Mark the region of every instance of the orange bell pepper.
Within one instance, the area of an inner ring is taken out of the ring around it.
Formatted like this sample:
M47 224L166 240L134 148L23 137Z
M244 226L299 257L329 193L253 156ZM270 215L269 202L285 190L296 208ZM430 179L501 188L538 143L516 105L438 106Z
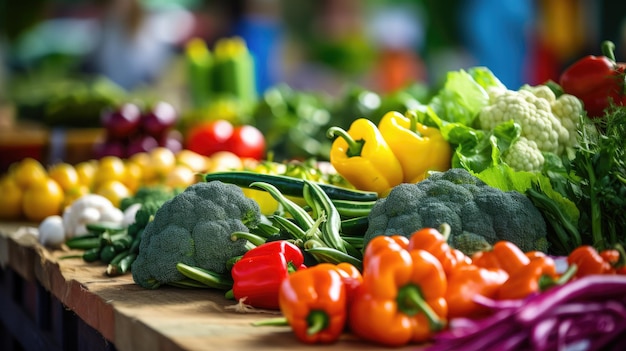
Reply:
M362 284L363 278L361 273L357 267L347 262L341 262L335 266L338 272L339 272L346 287L346 291L348 303L349 306L352 301L358 287Z
M607 274L614 273L615 271L610 262L603 257L593 246L587 245L583 245L578 247L568 254L567 260L569 265L577 265L577 271L575 275L576 278L594 274Z
M472 261L475 265L486 268L501 268L509 274L514 274L515 271L530 263L530 259L518 246L511 242L507 241L499 241L494 244L490 250L479 251L472 255Z
M536 257L523 267L519 269L504 282L498 291L497 299L523 299L533 294L544 290L555 283L559 277L556 270L556 264L554 260L548 256Z
M471 264L458 267L448 278L448 288L445 297L448 304L448 318L463 317L479 317L488 313L489 309L476 303L473 299L475 295L480 295L494 299L496 296L501 286L510 277L503 269L497 268L486 268Z
M360 338L389 346L399 346L414 342L424 342L430 339L435 332L446 326L447 304L444 298L447 286L446 277L440 262L431 254L423 250L407 251L402 242L387 236L377 236L369 242L364 255L363 281L355 296L349 311L348 321L350 330Z
M335 265L328 263L323 263L292 273L281 285L278 296L280 309L297 338L301 341L308 344L321 343L331 343L336 341L345 329L347 316L347 297L346 288L339 270Z
M434 228L423 228L411 234L409 239L408 250L419 249L427 251L435 256L440 261L447 276L451 274L455 268L461 265L471 264L471 259L460 251L452 248L448 245L447 241L450 231L450 226L442 226L441 231Z

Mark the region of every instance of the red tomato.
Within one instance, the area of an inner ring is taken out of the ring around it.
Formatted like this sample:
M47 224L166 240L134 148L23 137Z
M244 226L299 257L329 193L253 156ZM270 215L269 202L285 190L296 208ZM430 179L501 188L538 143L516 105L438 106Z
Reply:
M242 158L250 158L258 160L262 159L265 155L265 149L266 145L264 136L260 130L251 125L243 125L234 128L232 136L228 141L228 151L230 151Z
M225 120L215 120L209 122L203 123L193 127L188 131L186 142L186 148L190 150L205 156L209 156L218 151L228 151L229 146L227 142L233 135L234 128L232 124Z

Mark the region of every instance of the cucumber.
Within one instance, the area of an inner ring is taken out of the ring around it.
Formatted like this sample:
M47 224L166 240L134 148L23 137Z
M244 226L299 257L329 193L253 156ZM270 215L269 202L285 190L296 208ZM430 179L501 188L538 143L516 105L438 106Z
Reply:
M94 248L99 248L101 245L101 238L97 236L93 236L89 235L90 236L80 236L71 238L66 240L65 243L69 249L75 249L86 250Z
M107 222L103 221L104 222L94 222L86 224L86 229L91 232L98 233L102 233L107 232L114 233L122 231L127 228L120 223L111 222Z
M94 262L98 260L99 260L101 248L99 247L94 247L83 252L82 257L85 262Z
M212 172L204 175L204 181L215 181L215 180L237 185L243 187L250 188L250 184L256 182L262 182L271 184L279 190L283 195L297 197L302 197L305 181L302 179L283 175L258 173L251 171L224 171L220 172ZM318 183L321 188L328 196L332 200L372 201L378 200L378 194L375 192L364 191L346 188L328 184Z
M100 261L107 264L110 263L117 254L115 247L114 248L112 245L103 246L100 252Z

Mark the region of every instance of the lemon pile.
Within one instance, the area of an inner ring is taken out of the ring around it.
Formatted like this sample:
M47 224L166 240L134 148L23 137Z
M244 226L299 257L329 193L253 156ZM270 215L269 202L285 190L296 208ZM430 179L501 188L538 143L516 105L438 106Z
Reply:
M140 186L163 185L173 188L186 187L198 181L200 174L222 167L226 159L229 168L238 168L242 161L234 154L206 157L186 149L176 153L166 148L160 147L146 152L136 154L125 160L115 156L106 156L98 160L85 161L74 165L63 162L45 166L36 159L26 158L11 165L6 173L0 177L0 220L23 220L39 222L49 216L61 214L64 208L83 195L90 193L102 195L119 207L121 200L134 194Z

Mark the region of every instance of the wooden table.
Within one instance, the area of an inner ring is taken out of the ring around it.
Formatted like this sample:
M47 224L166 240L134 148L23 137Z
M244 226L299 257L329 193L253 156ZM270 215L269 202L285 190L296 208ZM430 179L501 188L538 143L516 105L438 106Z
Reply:
M65 322L76 330L66 330L60 340L44 339L34 343L28 336L32 330L22 337L24 343L30 343L33 350L48 342L59 349L67 349L68 344L73 347L95 350L93 339L98 342L98 335L89 342L83 340L66 340L82 330L94 329L100 337L100 348L107 350L214 350L338 350L383 350L388 349L361 340L346 333L337 344L318 346L305 345L298 341L287 326L252 326L252 322L280 316L276 313L241 313L230 309L234 302L223 297L223 292L207 289L184 289L169 287L162 287L156 290L146 290L133 283L131 274L113 278L105 275L103 265L86 263L79 259L58 259L73 252L60 249L52 250L41 246L33 236L21 234L32 224L0 223L0 263L4 277L3 285L7 285L6 275L13 274L24 280L27 286L36 285L40 294L49 294L54 302L63 305L64 313L77 316L78 322L66 322L67 318L55 318L50 322L31 323L30 328L41 328L41 323L53 332L57 324ZM49 306L12 306L11 313L18 314L42 316L44 308L55 306L39 296L35 303ZM0 293L0 299L3 306L10 305L11 293ZM33 290L21 288L22 292ZM410 349L416 349L414 344Z

